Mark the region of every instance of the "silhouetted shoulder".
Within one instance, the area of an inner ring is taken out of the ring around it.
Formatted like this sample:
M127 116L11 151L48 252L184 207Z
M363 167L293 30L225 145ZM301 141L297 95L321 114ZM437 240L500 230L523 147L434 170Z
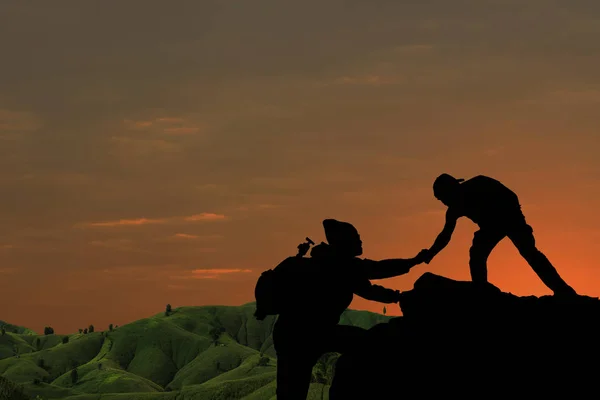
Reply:
M499 181L493 178L483 175L477 175L461 183L461 186L468 186L489 185L494 185L500 183Z
M491 196L490 201L495 197L502 198L504 201L509 200L517 200L516 194L510 189L498 180L484 175L479 175L461 183L461 188L462 192L468 195L481 194L485 193L489 196Z
M498 219L503 219L506 214L520 213L520 202L517 195L513 191L497 180L483 175L479 175L468 180L460 184L461 206L465 215L477 224L487 223L491 221L498 222Z

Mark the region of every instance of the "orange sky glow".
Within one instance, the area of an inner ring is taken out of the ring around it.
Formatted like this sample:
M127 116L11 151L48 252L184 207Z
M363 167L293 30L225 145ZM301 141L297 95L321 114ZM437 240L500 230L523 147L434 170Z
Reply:
M290 3L261 0L183 2L135 1L101 6L95 2L7 2L0 6L0 190L0 320L41 331L51 325L57 333L70 333L93 324L99 331L159 313L167 306L238 305L253 301L254 284L260 273L294 252L307 235L316 242L325 241L321 221L329 217L351 222L360 230L367 259L408 258L430 246L443 225L444 206L433 197L431 184L442 171L464 179L481 174L499 179L518 194L539 246L569 284L582 294L600 297L600 270L596 251L600 236L600 40L600 2L556 2L486 1L380 2L305 1ZM451 244L428 265L420 265L406 275L375 283L405 291L427 270L454 279L469 279L468 250L476 225L461 219ZM520 295L551 294L506 238L488 258L489 280L503 290ZM384 305L355 297L352 308L381 312ZM387 314L400 315L397 305L390 305Z

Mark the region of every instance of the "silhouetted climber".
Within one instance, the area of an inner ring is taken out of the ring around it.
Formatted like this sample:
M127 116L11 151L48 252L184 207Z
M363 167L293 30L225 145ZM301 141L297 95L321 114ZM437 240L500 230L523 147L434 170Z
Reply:
M345 352L350 348L359 344L367 330L354 326L338 325L340 317L351 303L355 294L367 299L384 303L397 303L400 295L398 291L371 284L370 279L382 279L406 274L413 267L423 262L424 250L413 259L393 259L378 261L356 258L362 254L362 242L356 229L349 223L326 219L323 223L328 244L322 243L312 249L310 258L301 257L290 257L282 262L273 272L273 285L277 285L277 311L279 315L273 330L273 341L277 356L277 400L306 399L310 385L313 367L323 354L329 352ZM300 253L306 248L299 246ZM259 307L257 294L257 313Z
M444 228L428 251L425 262L429 263L449 242L459 217L467 217L481 228L475 233L470 253L469 265L472 281L476 283L487 283L487 260L492 250L504 237L508 237L546 286L557 295L576 295L576 291L564 281L544 254L536 248L532 227L527 224L516 194L498 181L489 177L480 175L465 181L444 173L435 180L433 187L435 197L448 207Z

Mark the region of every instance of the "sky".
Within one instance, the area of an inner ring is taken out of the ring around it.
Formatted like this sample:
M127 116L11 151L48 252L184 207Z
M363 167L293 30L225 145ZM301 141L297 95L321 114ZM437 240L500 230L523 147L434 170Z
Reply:
M329 217L353 223L362 234L365 258L410 258L431 245L444 224L445 207L432 196L432 181L444 171L462 179L482 174L497 178L518 194L540 250L548 256L564 279L583 295L600 296L600 273L595 250L600 239L600 111L600 2L589 0L536 0L320 1L283 2L273 0L235 1L62 1L2 2L0 14L0 320L41 331L51 325L57 333L70 333L93 324L98 331L164 312L165 306L240 305L254 300L254 286L259 274L292 254L307 235L317 243L325 239L321 221ZM468 251L476 225L461 219L451 243L428 265L422 263L405 276L372 282L404 292L426 271L461 280L469 280ZM488 260L489 281L508 293L539 296L550 294L507 238L499 244ZM351 308L381 312L384 305L356 297ZM388 315L400 315L399 305L387 305Z

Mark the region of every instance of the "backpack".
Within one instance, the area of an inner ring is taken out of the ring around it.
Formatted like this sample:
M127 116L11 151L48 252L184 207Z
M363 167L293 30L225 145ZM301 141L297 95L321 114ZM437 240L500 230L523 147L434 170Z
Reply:
M310 263L310 258L304 257L311 244L315 244L308 238L306 238L308 242L298 245L299 252L296 256L288 257L278 264L275 268L266 270L261 274L257 281L255 288L256 309L254 315L257 320L262 321L269 315L276 315L281 313L281 311L295 299L293 287L295 286L293 280L295 279L294 272L304 268ZM298 284L301 282L294 282Z

